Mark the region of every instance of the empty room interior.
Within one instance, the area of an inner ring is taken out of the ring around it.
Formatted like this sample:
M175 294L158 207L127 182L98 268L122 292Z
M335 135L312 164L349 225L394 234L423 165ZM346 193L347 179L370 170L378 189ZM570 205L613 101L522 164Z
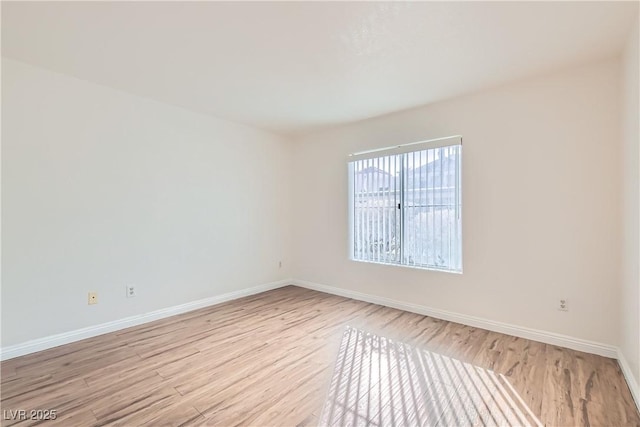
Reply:
M640 426L640 78L638 1L551 2L90 2L1 2L1 17L1 425L119 426Z

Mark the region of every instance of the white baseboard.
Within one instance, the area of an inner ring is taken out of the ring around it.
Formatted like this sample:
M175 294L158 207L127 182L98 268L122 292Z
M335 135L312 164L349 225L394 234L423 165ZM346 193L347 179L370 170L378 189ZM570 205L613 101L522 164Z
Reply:
M640 409L640 388L635 377L632 372L627 360L619 348L617 357L620 367L627 382L628 386L635 401L637 407Z
M362 301L381 305L453 322L532 340L611 358L618 359L618 347L590 341L550 332L528 328L510 324L462 314L399 301L387 298L301 280L294 279L293 284L302 287Z
M288 285L294 282L290 279L260 285L249 288L166 308L101 324L72 331L32 340L0 349L0 360L6 360L92 337L161 319L240 298L260 293Z

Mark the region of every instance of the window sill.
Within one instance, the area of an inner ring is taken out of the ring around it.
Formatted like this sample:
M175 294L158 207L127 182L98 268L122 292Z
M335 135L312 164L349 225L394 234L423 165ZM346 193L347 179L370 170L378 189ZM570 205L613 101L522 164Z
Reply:
M432 271L448 273L462 275L464 270L453 270L435 267L412 265L393 263L388 263L375 261L359 260L351 258L349 260L354 262L379 265L406 268L420 270Z

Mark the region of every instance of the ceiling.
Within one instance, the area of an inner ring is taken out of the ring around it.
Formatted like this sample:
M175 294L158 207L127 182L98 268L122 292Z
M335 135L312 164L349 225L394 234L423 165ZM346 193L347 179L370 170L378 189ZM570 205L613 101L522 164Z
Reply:
M419 3L347 2L2 2L2 55L76 77L190 109L277 132L293 134L398 111L555 69L614 56L620 52L638 11L638 2L425 2Z

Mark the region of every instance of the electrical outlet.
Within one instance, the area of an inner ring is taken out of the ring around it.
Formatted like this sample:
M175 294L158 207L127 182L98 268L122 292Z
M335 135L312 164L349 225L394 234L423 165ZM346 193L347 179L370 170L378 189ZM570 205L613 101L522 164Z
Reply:
M557 309L560 311L569 311L568 300L569 299L563 298L562 298L558 300L558 305Z
M126 285L126 297L131 298L131 297L135 297L137 294L135 285Z
M89 292L88 295L88 304L90 305L97 304L98 302L98 297L97 292Z

